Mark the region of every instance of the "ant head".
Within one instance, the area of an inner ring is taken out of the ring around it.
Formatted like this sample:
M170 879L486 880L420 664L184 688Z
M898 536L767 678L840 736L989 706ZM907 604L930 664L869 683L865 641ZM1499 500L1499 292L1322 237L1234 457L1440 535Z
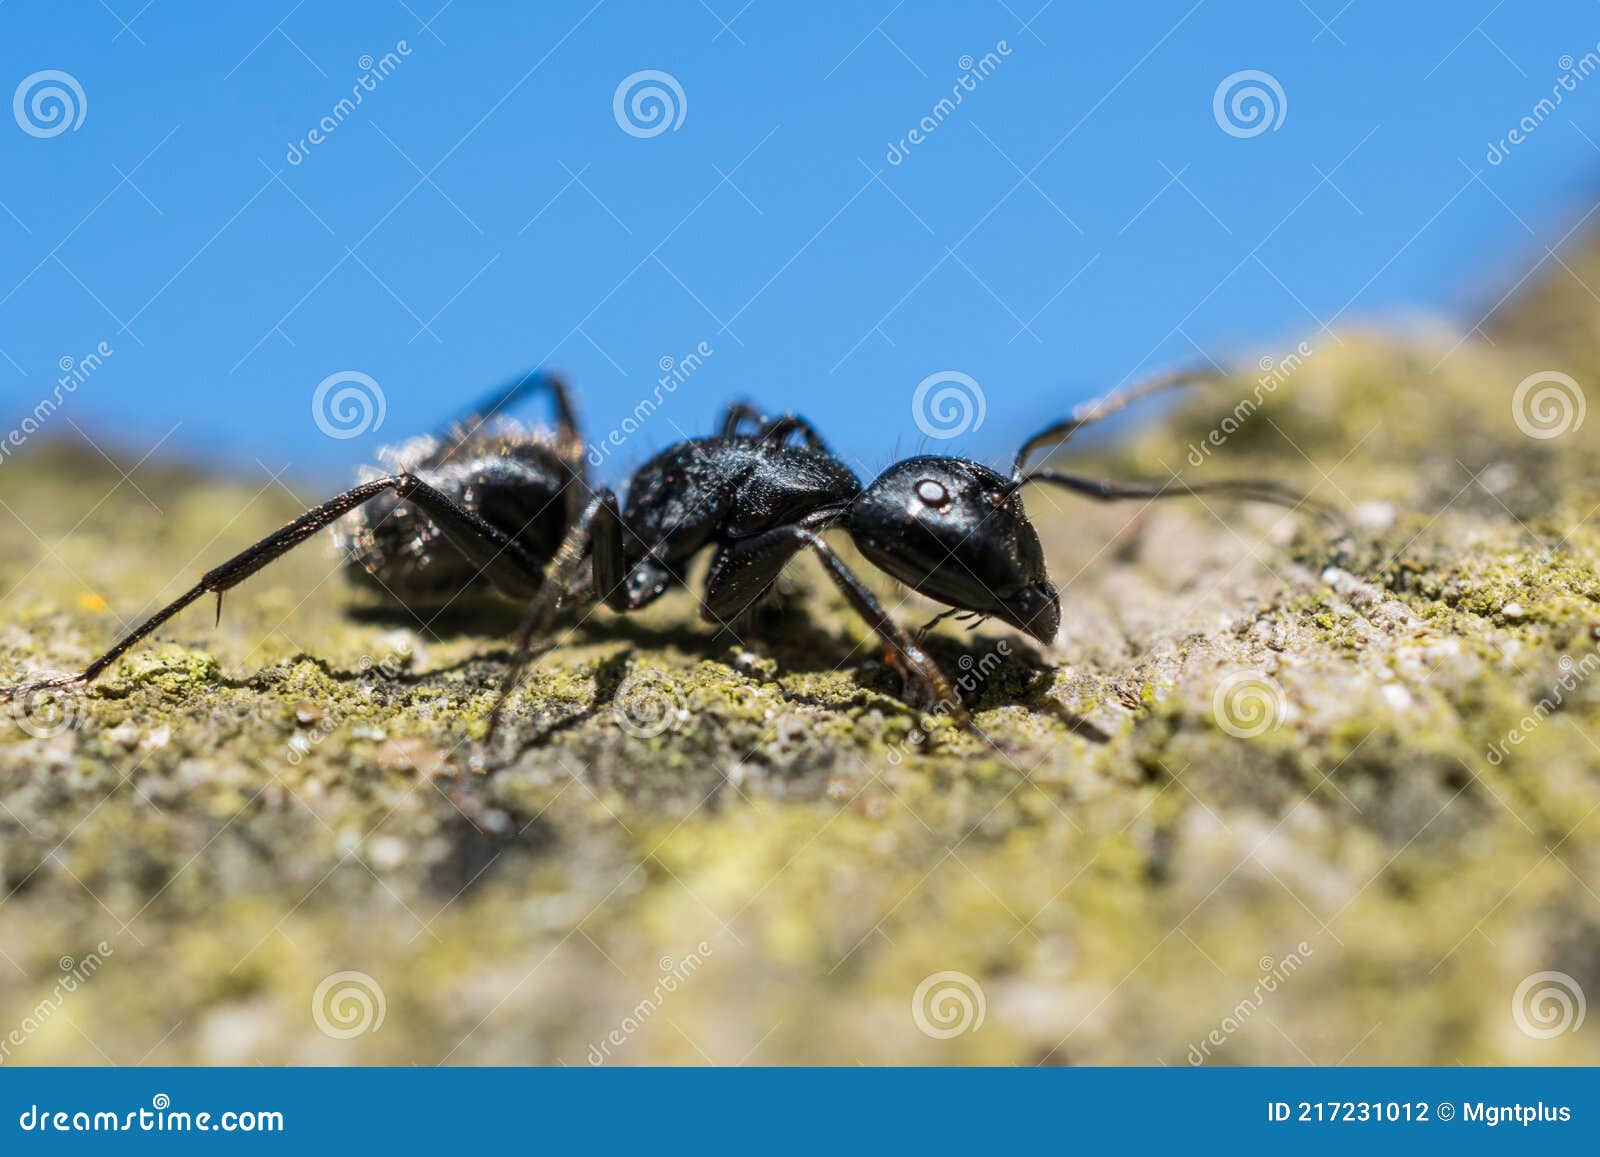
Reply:
M895 463L859 493L851 505L844 523L859 551L876 566L930 598L964 610L998 618L1046 643L1054 640L1060 621L1059 595L1049 582L1039 537L1024 512L1014 484L979 463L954 458L922 456Z

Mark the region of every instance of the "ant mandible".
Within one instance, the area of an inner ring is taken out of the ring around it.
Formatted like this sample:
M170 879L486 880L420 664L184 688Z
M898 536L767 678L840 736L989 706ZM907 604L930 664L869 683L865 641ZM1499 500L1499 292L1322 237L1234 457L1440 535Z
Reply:
M792 414L769 418L743 402L728 407L717 433L668 445L633 473L622 505L612 490L588 485L581 435L564 382L538 372L510 383L441 432L383 452L393 472L374 476L309 511L214 569L78 673L0 689L1 699L90 682L156 628L206 593L221 595L320 530L332 526L355 576L396 604L415 610L489 590L529 606L516 635L517 653L489 719L491 741L512 694L563 607L601 602L617 613L638 610L685 581L688 563L706 547L713 552L700 607L705 620L726 624L740 617L769 592L780 572L801 550L811 550L848 603L881 640L892 663L959 725L982 735L941 669L822 537L825 530L843 529L866 561L956 614L995 618L1049 645L1060 628L1060 599L1019 493L1028 483L1049 483L1099 501L1219 494L1299 508L1307 496L1268 479L1224 479L1196 483L1103 481L1028 465L1041 449L1060 450L1078 431L1156 393L1224 375L1186 369L1083 406L1024 441L1008 478L968 458L922 455L896 462L864 487L806 419ZM488 422L492 416L524 395L543 390L551 396L557 420L553 433Z

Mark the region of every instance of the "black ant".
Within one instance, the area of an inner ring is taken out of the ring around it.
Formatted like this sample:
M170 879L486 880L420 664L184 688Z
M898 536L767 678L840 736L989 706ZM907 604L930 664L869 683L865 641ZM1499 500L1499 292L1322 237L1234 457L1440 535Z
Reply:
M1197 483L1104 481L1027 466L1041 448L1059 449L1079 430L1158 392L1222 376L1190 369L1161 376L1085 406L1029 437L1017 452L1009 479L970 459L923 455L895 462L864 488L805 419L792 413L770 419L744 402L728 408L719 433L670 445L633 472L623 507L610 489L599 489L577 516L519 630L517 657L490 718L491 737L521 676L562 605L600 601L618 613L641 609L684 580L688 562L706 546L713 549L701 604L702 618L724 624L740 618L767 594L783 568L800 550L811 550L846 600L884 644L887 657L918 690L961 726L983 736L943 672L821 536L829 528L843 529L867 561L921 594L951 607L922 629L953 613L999 620L1049 645L1060 626L1060 598L1048 575L1041 542L1021 503L1020 490L1033 481L1053 484L1101 501L1217 493L1333 515L1330 510L1271 480L1227 479Z
M1020 489L1032 482L1050 483L1100 501L1217 493L1298 508L1307 497L1269 480L1228 479L1197 483L1101 481L1027 466L1038 450L1060 448L1079 430L1153 394L1221 375L1187 371L1166 375L1081 408L1024 441L1008 478L970 459L922 455L895 463L864 487L807 420L792 414L769 418L743 402L728 407L718 433L669 445L633 473L623 506L610 489L590 489L574 410L561 379L538 373L511 383L440 434L385 452L395 472L372 478L319 505L201 577L198 584L150 617L79 673L0 689L0 699L89 682L164 622L206 593L222 594L318 531L346 519L336 531L355 575L401 606L416 609L487 589L530 606L518 630L516 657L490 718L490 739L517 684L563 606L602 602L617 613L638 610L684 582L688 563L707 546L714 550L701 604L703 618L724 624L743 615L765 595L788 562L803 549L813 552L846 600L883 642L888 656L916 688L962 727L978 730L943 672L821 536L829 528L843 529L867 561L922 594L953 609L941 613L996 618L1048 645L1060 629L1060 598L1048 575L1041 543L1021 504ZM557 414L554 433L490 427L486 419L529 392L548 391Z

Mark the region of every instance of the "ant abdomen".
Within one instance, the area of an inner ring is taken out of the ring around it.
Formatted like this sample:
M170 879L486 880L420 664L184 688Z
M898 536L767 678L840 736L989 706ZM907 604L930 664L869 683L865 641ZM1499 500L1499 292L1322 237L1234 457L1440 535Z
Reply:
M477 434L461 439L417 439L380 455L389 471L368 470L364 477L377 477L394 470L410 473L462 508L504 533L534 559L552 558L568 527L572 475L548 440L540 434L502 427L489 435ZM345 515L335 531L355 581L388 603L417 610L478 601L493 595L524 601L539 589L537 578L511 568L485 569L448 536L437 520L398 492L388 491Z

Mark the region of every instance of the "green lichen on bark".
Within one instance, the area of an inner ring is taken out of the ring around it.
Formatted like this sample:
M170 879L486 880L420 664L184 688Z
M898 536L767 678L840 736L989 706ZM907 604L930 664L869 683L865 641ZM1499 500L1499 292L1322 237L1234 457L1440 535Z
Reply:
M512 712L516 756L493 776L473 762L508 652L505 621L399 621L361 605L327 551L308 546L229 595L219 627L193 609L69 706L74 726L8 727L0 755L0 1033L29 1024L4 1063L374 1062L1557 1063L1600 1061L1595 1025L1542 1037L1512 997L1533 973L1560 972L1591 997L1600 994L1600 703L1597 424L1532 438L1513 420L1513 390L1538 369L1594 380L1593 301L1544 285L1528 315L1497 319L1497 344L1420 334L1328 337L1274 389L1244 374L1101 450L1089 469L1158 476L1281 475L1352 512L1346 537L1310 518L1211 502L1101 508L1042 489L1028 493L1066 603L1062 638L1045 651L992 628L937 636L937 657L969 680L979 723L1013 750L1002 755L915 707L825 581L803 564L781 613L743 639L706 630L683 597L626 620L597 613L541 661ZM30 447L2 471L0 676L81 666L129 621L304 504L284 491L146 465L133 481L71 447ZM385 1002L381 1027L348 1038L322 1031L312 1005L319 983L346 970L367 974ZM913 997L937 973L982 995L982 1026L932 1033L959 1004ZM103 942L109 953L92 978L56 1000L63 956L80 962ZM911 597L898 613L912 623L932 609Z

